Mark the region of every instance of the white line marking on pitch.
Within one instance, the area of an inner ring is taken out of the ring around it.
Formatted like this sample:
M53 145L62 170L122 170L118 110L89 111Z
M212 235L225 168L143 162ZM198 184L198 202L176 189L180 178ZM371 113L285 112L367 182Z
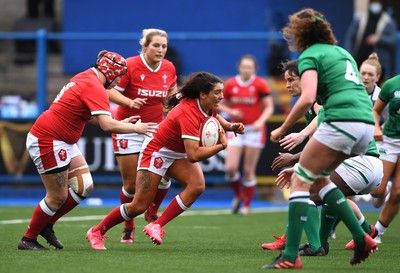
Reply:
M191 210L187 211L179 216L186 216L207 215L227 215L231 214L231 209L214 209L212 210ZM80 221L101 220L107 215L91 215L87 216L80 216L62 217L59 221L65 222ZM275 207L273 208L256 208L252 209L252 213L277 212L280 211L286 211L287 209L286 207L280 208ZM14 219L10 220L0 220L0 224L14 224L29 223L31 219ZM144 217L141 215L137 217Z

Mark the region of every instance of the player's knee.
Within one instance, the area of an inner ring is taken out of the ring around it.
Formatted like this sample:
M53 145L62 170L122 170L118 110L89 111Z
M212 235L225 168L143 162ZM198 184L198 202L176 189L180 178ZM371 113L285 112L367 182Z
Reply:
M301 181L306 183L311 184L319 177L317 174L315 174L309 170L302 166L298 163L297 162L294 166L294 169L296 174Z
M235 169L234 170L232 169L227 168L225 171L225 179L229 182L235 182L241 179L241 176L239 172Z
M394 199L392 200L396 203L400 203L400 189L394 188L393 187L390 193L387 193L390 195L390 199Z
M206 186L204 181L200 182L192 183L189 185L188 184L188 189L189 189L192 195L196 196L200 196L205 190Z
M149 207L151 202L152 201L146 202L135 202L135 199L133 202L126 204L126 208L129 215L132 218L144 213Z
M94 188L93 181L91 174L87 165L85 165L74 169L69 172L68 177L69 185L74 192L80 196L84 198L90 195Z

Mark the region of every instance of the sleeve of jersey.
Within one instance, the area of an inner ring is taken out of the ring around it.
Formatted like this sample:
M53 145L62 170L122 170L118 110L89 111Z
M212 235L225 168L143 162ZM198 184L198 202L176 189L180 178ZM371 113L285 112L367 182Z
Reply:
M232 85L230 80L227 80L225 83L225 85L223 91L224 99L226 100L230 100L231 94L230 90L232 89Z
M184 113L181 119L179 119L181 130L181 135L182 139L188 139L198 141L200 141L199 133L199 129L200 125L198 120L195 115L191 114L190 110L189 112L184 112Z
M126 87L127 87L129 82L130 82L130 70L128 70L128 73L127 73L121 77L120 81L114 88L119 91L121 92L125 91Z
M171 69L170 67L171 73L171 74L173 77L172 83L169 89L173 89L173 88L177 87L177 82L178 78L176 73L176 69L172 63L171 64Z
M259 79L259 89L258 87L261 96L269 95L270 93L270 89L268 84L264 79L260 78Z
M389 102L391 94L392 94L392 90L395 90L391 83L393 81L389 80L388 81L384 83L379 94L379 98L386 104Z
M305 71L310 70L317 70L317 67L316 62L314 57L308 56L303 53L300 57L298 61L298 65L300 77Z
M82 92L81 97L81 98L90 110L92 116L103 115L107 115L111 116L110 106L109 103L108 96L106 90L98 88L91 88L93 89L88 89L87 92Z

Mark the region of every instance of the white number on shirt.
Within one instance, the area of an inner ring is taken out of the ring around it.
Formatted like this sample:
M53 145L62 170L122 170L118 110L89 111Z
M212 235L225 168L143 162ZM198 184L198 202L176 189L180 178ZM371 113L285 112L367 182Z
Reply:
M360 84L360 81L355 72L350 62L350 61L347 60L346 63L346 70L345 79L353 82L358 85Z
M53 102L56 103L60 100L64 93L66 91L70 88L76 84L74 82L70 82L62 88L56 97Z

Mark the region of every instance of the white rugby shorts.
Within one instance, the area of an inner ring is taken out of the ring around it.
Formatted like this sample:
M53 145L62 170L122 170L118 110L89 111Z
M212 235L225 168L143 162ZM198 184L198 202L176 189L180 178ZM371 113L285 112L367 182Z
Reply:
M373 191L381 182L383 174L383 165L381 160L377 157L365 155L348 158L335 169L338 174L353 191L357 194L367 194Z
M30 156L34 163L40 175L54 169L61 168L66 166L70 163L71 159L81 154L80 150L76 144L68 144L62 141L58 140L45 140L39 139L30 133L28 133L26 143L26 147L28 151Z

